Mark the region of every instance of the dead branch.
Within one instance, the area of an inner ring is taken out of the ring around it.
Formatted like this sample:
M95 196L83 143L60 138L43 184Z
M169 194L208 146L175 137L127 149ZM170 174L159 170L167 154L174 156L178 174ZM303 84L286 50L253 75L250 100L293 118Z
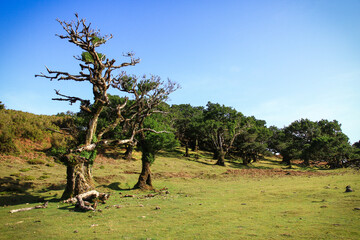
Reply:
M77 208L84 211L95 211L97 206L98 201L99 202L104 204L106 201L110 196L110 194L102 193L97 192L96 190L92 190L92 191L87 192L68 199L63 202L65 203L69 203L76 204L76 208Z
M33 207L24 208L12 210L10 210L10 213L14 213L19 212L32 210L34 209L47 208L48 202L48 201L44 203L45 204L35 206Z

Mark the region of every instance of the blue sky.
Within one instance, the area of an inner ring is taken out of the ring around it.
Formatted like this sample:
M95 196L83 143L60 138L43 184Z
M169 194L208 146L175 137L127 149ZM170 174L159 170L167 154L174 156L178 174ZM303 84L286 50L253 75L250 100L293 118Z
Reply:
M99 50L119 62L127 60L121 57L124 52L133 51L143 60L137 66L125 69L131 74L154 74L177 81L182 88L171 95L170 104L189 103L194 106L205 106L208 101L224 104L235 108L246 115L253 115L257 118L266 120L268 125L283 127L298 119L307 118L314 121L322 119L338 120L352 143L360 139L360 13L360 1L355 0L339 1L330 0L268 1L210 1L156 1L136 0L121 1L36 1L0 0L1 51L0 66L0 99L7 108L41 114L54 114L69 110L78 112L78 105L71 106L64 102L51 101L55 96L54 89L59 89L62 93L91 99L91 87L85 83L59 82L34 77L34 75L45 71L45 65L52 69L78 73L78 63L72 56L81 54L81 50L54 35L63 33L62 28L54 19L73 20L75 11L104 34L112 33L115 37Z

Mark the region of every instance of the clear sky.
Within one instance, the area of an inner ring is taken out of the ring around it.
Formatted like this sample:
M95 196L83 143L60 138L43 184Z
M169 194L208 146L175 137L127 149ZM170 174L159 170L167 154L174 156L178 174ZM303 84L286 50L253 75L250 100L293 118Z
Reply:
M0 66L0 99L7 108L41 114L54 114L69 110L77 112L79 105L71 106L66 103L51 100L55 95L54 88L65 94L90 99L91 87L83 83L59 82L33 77L38 73L45 72L45 65L52 69L78 73L78 63L72 56L81 54L81 50L54 35L63 33L63 29L54 19L73 20L75 11L104 34L112 33L115 37L99 50L119 62L127 60L122 57L123 52L133 51L143 60L137 66L125 69L131 74L154 74L177 81L182 88L171 95L170 104L189 103L194 106L205 106L208 101L233 107L247 116L253 115L257 118L266 120L268 126L273 125L283 127L298 119L307 118L314 121L322 119L338 120L352 143L360 139L360 0L304 0L244 1L236 0L208 1L185 0L181 1L169 0L67 1L0 0L1 51Z

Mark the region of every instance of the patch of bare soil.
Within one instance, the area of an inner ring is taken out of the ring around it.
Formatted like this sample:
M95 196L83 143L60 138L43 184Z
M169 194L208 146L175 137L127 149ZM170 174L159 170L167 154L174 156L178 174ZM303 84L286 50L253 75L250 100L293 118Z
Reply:
M278 169L234 169L236 170L231 169L227 169L222 175L226 175L231 176L238 175L250 177L277 177L298 176L324 176L334 174L332 173L327 172L309 171L297 171Z
M157 172L159 173L154 173L152 174L154 178L166 178L164 179L171 178L191 178L195 177L191 174L187 172Z
M101 177L97 176L93 176L94 179L97 183L102 184L106 184L111 183L113 178L118 177L120 176L114 175L106 175L108 176Z

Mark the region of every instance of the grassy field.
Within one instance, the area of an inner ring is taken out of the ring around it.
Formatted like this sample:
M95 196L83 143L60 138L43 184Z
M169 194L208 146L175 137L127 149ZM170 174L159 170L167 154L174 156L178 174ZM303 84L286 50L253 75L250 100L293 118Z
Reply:
M100 205L97 212L75 212L73 206L59 201L65 182L65 167L59 164L43 161L33 162L19 158L2 157L0 164L1 193L0 198L0 239L360 239L360 211L353 208L360 208L360 176L358 171L343 169L338 170L304 169L296 166L292 169L287 169L274 158L255 163L251 168L245 168L237 163L227 163L226 167L214 166L210 156L203 155L200 159L184 158L179 155L162 154L152 166L155 188L164 190L156 192L143 192L130 189L136 182L141 166L139 161L127 161L108 158L98 158L93 170L98 190L112 193L109 201L104 205ZM10 214L9 210L38 205L43 200L49 201L48 208ZM350 185L356 192L344 193L346 185ZM133 197L123 197L126 195L136 195Z

